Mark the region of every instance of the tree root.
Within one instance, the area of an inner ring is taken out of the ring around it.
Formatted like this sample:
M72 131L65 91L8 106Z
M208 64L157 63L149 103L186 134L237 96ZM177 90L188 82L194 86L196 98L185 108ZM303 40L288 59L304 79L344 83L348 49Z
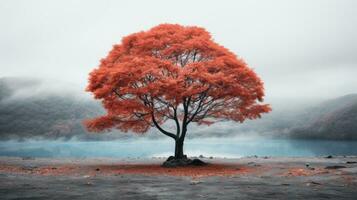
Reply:
M181 158L175 158L174 156L170 156L162 165L164 167L172 168L175 167L192 166L204 166L208 164L208 163L201 161L203 160L197 159L190 159L185 155Z

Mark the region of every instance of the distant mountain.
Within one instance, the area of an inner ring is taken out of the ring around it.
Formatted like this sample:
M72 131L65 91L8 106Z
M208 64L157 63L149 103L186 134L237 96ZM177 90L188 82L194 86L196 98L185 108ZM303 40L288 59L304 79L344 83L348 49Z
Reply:
M294 138L303 138L324 139L357 140L357 94L352 94L344 96L331 100L327 101L315 107L313 107L300 114L296 123L290 133L290 136Z
M40 89L41 81L34 79L12 78L0 78L0 140L5 140L14 139L19 140L39 138L40 139L68 139L75 138L88 140L93 139L95 140L108 139L112 137L117 138L119 134L107 134L103 137L97 134L88 133L82 125L82 120L88 118L94 117L103 113L103 110L99 102L85 98L79 96L81 95L71 95L62 91L47 93Z
M198 135L203 137L208 135L218 137L223 137L240 135L245 136L261 136L275 138L313 139L344 140L357 140L357 94L351 94L330 100L321 102L310 102L310 105L306 104L295 104L294 102L284 101L276 102L272 104L273 112L263 115L261 119L249 120L241 124L235 123L226 123L215 124L207 128L200 128L191 132L198 132L198 134L191 137L195 137Z
M103 134L88 133L82 125L83 119L95 117L104 113L104 110L99 102L84 96L82 91L70 91L71 85L59 85L49 87L49 82L45 83L36 79L22 78L0 78L0 140L7 140L14 139L18 140L31 139L62 139L67 140L71 139L88 140L108 140L137 137L142 137L131 134L120 133L120 131L115 131ZM283 101L272 104L273 112L265 115L260 119L247 121L242 124L238 123L230 122L217 123L210 126L202 126L190 125L189 129L188 138L201 137L225 137L241 135L265 136L281 138L326 139L338 139L345 140L352 139L357 140L357 94L352 94L318 104L315 106L300 106L296 105L292 102ZM152 129L146 136L151 138L164 137L156 129ZM287 102L288 106L284 106L282 102ZM166 127L169 129L174 127Z
M13 77L15 78L0 78L0 101L13 95L15 91L19 91L23 88L30 90L34 87L38 86L39 82L39 81L35 79L23 78Z

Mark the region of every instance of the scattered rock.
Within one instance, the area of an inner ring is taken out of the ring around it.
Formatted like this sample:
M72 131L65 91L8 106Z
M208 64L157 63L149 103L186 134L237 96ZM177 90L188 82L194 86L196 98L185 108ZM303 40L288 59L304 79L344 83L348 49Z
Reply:
M31 171L39 167L32 165L26 165L22 167L23 170L27 170Z
M271 178L273 176L266 175L262 175L264 176L260 176L260 178L267 179Z
M93 185L93 183L89 182L87 182L86 185Z
M329 155L324 158L330 159L334 157L331 155Z
M192 180L190 183L190 185L196 185L203 182L196 180Z
M259 164L254 163L256 162L248 162L247 165L252 166L258 167L262 165Z
M35 160L35 158L34 157L26 156L27 157L22 157L22 160Z
M314 167L310 167L310 164L308 163L305 164L306 168L308 168L310 170L315 170L315 168Z
M209 159L213 159L212 155L211 157L210 155Z
M324 168L326 169L337 169L346 168L346 166L336 165L332 165L334 166L328 166Z
M268 159L269 157L268 156L264 156L263 159Z
M190 165L199 166L203 166L208 164L198 159L195 159L191 161Z
M54 170L58 169L55 167L50 168L53 170Z
M347 161L346 164L356 164L357 162L355 161Z
M310 181L309 184L318 185L323 185L321 183L313 181Z
M96 168L96 171L100 171L100 169L98 168Z
M280 185L285 186L289 186L291 185L287 183L283 183Z

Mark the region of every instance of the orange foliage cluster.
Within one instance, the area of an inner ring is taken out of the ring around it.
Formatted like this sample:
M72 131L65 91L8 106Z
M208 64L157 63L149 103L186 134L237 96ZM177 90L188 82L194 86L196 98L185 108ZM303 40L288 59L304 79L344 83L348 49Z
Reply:
M220 120L230 120L242 122L246 119L252 119L260 117L261 113L265 113L270 111L269 105L258 103L263 101L264 91L262 82L253 70L241 59L224 47L214 42L209 32L202 28L193 26L184 26L173 24L162 24L149 30L132 34L123 38L121 44L114 45L106 58L102 59L99 67L90 73L89 84L86 90L93 93L96 99L100 99L107 111L107 115L91 120L86 121L87 128L92 131L101 131L116 128L124 131L145 132L151 127L160 125L169 119L175 120L179 134L179 121L185 126L192 121L201 124L210 124Z

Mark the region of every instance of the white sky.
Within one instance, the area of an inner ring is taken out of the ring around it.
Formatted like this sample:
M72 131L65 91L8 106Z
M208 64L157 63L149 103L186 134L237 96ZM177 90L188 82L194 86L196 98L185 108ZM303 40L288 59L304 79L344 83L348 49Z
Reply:
M123 36L137 31L144 30L161 23L177 23L185 25L195 25L204 27L211 32L216 41L230 49L245 60L260 76L266 84L266 95L268 99L281 98L328 98L357 92L357 1L350 0L304 0L291 1L281 0L260 1L214 0L179 0L175 1L161 0L143 1L67 0L21 0L0 0L0 76L27 76L61 80L84 88L90 71L98 65L100 59L105 56L114 44L119 42Z

